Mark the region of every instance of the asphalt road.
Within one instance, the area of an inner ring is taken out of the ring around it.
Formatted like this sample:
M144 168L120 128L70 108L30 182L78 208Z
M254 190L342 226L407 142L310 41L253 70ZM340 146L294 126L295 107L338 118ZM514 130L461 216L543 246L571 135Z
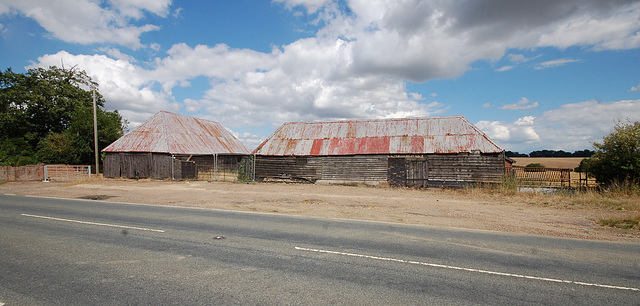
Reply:
M0 305L97 305L146 304L150 305L247 304L507 304L543 304L638 305L640 301L640 244L599 242L480 231L435 228L384 223L306 218L269 214L112 203L99 201L54 199L7 195L0 195Z

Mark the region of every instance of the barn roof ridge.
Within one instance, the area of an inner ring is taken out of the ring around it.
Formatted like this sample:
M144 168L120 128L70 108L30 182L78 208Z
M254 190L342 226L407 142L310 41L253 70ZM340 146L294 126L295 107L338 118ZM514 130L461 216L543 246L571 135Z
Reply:
M104 152L146 152L176 154L206 155L211 154L249 154L250 150L218 122L160 110L135 129L120 138L102 150Z
M355 119L334 120L324 121L296 121L284 122L283 125L292 124L310 124L308 125L317 124L337 123L364 122L373 122L396 121L403 121L420 120L427 119L431 120L438 119L464 118L467 119L462 115L452 115L450 116L441 116L419 117L392 118L377 118Z
M275 156L305 156L371 154L420 154L441 153L446 154L466 152L499 153L505 151L462 115L448 116L403 118L342 120L338 121L294 122L284 123L252 153L257 154Z

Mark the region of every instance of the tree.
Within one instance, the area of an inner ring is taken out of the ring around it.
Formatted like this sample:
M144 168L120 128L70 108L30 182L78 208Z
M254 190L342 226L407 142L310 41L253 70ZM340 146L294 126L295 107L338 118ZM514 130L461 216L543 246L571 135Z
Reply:
M614 183L624 183L624 182L636 184L640 183L640 121L633 122L628 121L627 123L619 122L615 125L613 132L603 138L602 143L594 143L595 152L591 159L586 164L587 170L595 176L598 181L606 185Z
M507 151L506 150L505 155L508 157L529 157L529 155L517 152Z
M15 73L9 68L0 74L0 163L15 165L20 157L25 156L30 158L22 158L23 163L27 161L53 163L77 163L92 164L94 160L93 143L93 111L92 88L99 86L84 72L74 68L68 69L53 66L48 69L31 69L25 74ZM122 119L118 112L104 110L105 99L96 91L99 149L114 141L122 135L124 127ZM21 148L18 156L16 152L18 143ZM17 143L14 139L20 139L25 142ZM27 156L21 153L27 151Z

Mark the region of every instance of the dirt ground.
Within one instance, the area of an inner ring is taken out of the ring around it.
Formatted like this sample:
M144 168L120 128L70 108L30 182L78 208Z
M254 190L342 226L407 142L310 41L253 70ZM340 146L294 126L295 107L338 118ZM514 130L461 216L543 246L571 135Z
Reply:
M261 183L244 184L240 183L191 181L183 182L147 180L94 179L89 181L75 182L11 182L0 184L0 193L52 197L101 200L129 203L182 206L230 210L263 212L336 219L355 219L432 226L485 230L584 239L619 241L640 243L640 231L620 229L600 226L594 220L630 213L606 208L586 206L554 205L554 198L543 195L524 195L512 196L469 190L416 189L355 186L334 186L303 184Z

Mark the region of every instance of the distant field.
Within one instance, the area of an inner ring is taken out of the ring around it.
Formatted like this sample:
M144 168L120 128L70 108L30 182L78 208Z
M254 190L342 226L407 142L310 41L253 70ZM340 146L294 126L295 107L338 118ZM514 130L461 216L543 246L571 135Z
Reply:
M549 157L543 158L521 157L515 157L511 159L516 160L515 166L525 166L531 163L539 163L543 165L548 168L566 168L573 169L579 166L580 162L585 158L579 157Z

